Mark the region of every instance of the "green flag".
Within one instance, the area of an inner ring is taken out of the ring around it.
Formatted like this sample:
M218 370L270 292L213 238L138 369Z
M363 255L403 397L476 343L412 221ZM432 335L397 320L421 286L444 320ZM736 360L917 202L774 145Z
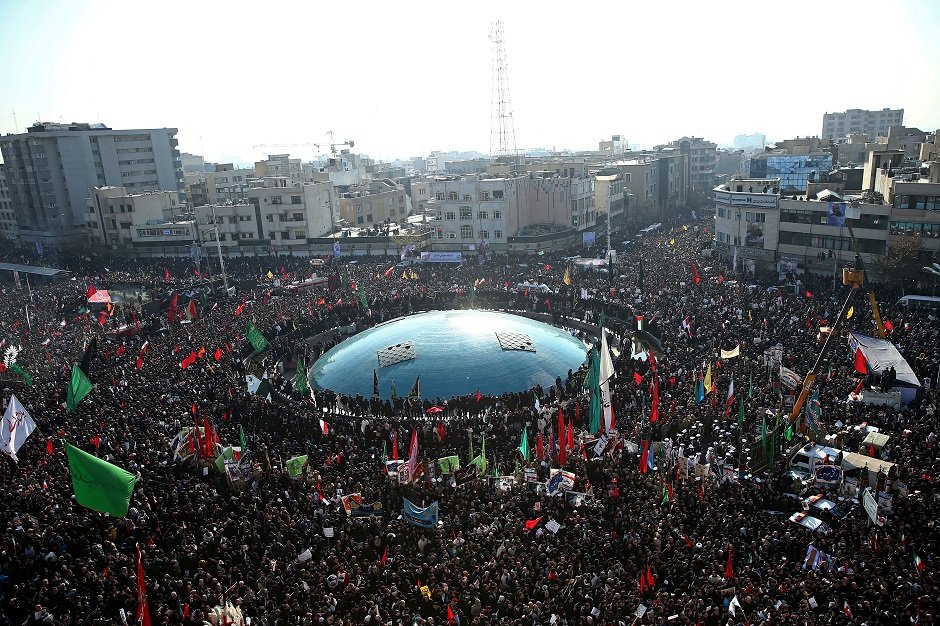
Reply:
M117 517L124 517L127 513L137 477L125 470L79 449L66 442L65 444L75 499L78 504L87 508Z
M600 379L600 358L598 349L595 347L588 352L589 366L584 379L583 385L585 389L589 390L591 394L590 399L589 432L596 435L600 428L601 404Z
M473 449L473 436L472 429L469 429L469 453L468 460L471 464L474 458Z
M784 432L784 439L788 442L792 440L794 433L793 423L789 423L787 427Z
M749 374L749 386L748 395L749 399L753 399L753 375L752 370Z
M307 373L302 355L301 357L298 357L294 382L294 389L301 393L305 393L309 390L309 386L307 378Z
M661 505L663 505L669 502L670 501L669 494L667 488L667 487L664 483L662 490L662 496Z
M67 413L73 413L76 407L92 390L92 384L86 375L77 365L73 363L70 382L67 392Z
M738 425L742 432L742 437L743 435L744 421L745 417L745 413L743 401L743 396L739 400Z
M248 327L247 338L256 352L262 352L268 347L269 343L265 336L252 324L249 322Z
M289 476L294 477L300 476L303 470L304 465L308 462L308 455L302 455L291 458L287 460L286 465Z
M33 380L31 375L23 370L19 364L15 362L12 362L9 367L10 371L22 377L27 386L33 386Z
M765 412L762 419L761 431L762 447L766 454L767 446L767 429L766 416L766 412Z
M363 309L369 310L368 299L365 290L364 284L360 283L359 288L359 299Z
M442 457L437 459L436 462L442 473L451 473L460 468L460 463L457 455L450 455L452 456Z
M216 458L215 463L217 470L221 473L225 473L225 460L234 460L234 450L232 446L227 446L222 449L218 457Z
M530 458L530 451L527 433L527 424L523 429L522 438L520 444L518 448L522 454L523 457L527 462Z
M485 472L487 467L487 464L485 448L485 434L482 439L481 453L482 461L481 474Z
M239 424L239 431L241 451L243 455L247 450L247 440L243 428L241 424Z

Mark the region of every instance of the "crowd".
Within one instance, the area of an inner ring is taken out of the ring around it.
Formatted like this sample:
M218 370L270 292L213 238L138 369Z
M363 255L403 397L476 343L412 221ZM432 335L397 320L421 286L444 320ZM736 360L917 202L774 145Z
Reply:
M246 622L268 626L448 624L541 625L696 624L932 624L937 610L938 507L935 386L927 383L917 400L900 410L845 401L861 379L843 342L833 352L818 386L824 430L865 423L893 436L885 455L898 466L908 495L896 495L884 526L873 529L860 505L826 534L813 533L787 520L788 450L808 439L773 439L777 457L765 467L747 466L742 441L758 439L766 410L783 417L771 427L781 434L787 425L786 390L764 361L765 351L780 343L783 365L804 375L816 360L819 327L833 324L848 290L830 279L801 276L798 289L774 275L750 277L699 254L709 241L708 222L670 225L623 245L614 274L579 269L565 260L573 251L521 258L472 259L457 267L421 266L388 272L398 259L366 258L313 268L305 258L252 258L227 261L229 280L240 287L235 297L199 293L204 278L186 261L58 257L53 262L73 272L71 279L5 285L0 309L3 349L19 348L14 360L32 381L5 369L3 403L14 393L39 426L14 460L4 457L0 485L0 624L112 624L137 620L137 545L142 551L151 623L193 625L213 618L213 608L232 603ZM291 372L300 356L308 366L341 338L338 328L369 325L418 311L472 306L550 315L560 325L605 320L615 352L612 396L617 428L626 442L597 457L575 444L562 468L573 473L581 503L539 492L521 478L528 468L543 482L559 464L557 452L522 455L521 432L549 441L559 408L580 437L588 429L589 393L582 384L586 371L560 372L554 386L509 391L499 397L422 398L419 408L405 399L346 397L325 388L303 394ZM75 500L63 443L68 442L139 476L127 516L119 519L81 507ZM930 310L896 309L890 284L875 288L895 344L922 380L932 380L940 367L939 323ZM237 445L244 432L244 484L175 455L170 441L195 419L208 420L224 444ZM147 315L143 301L131 300L103 316L87 309L88 286L136 285L164 302L162 313ZM487 472L516 478L511 488L485 475L459 486L431 469L436 458L480 452L485 443ZM64 396L72 364L81 360L92 337L97 341L87 369L95 390L67 414ZM427 475L405 485L387 476L385 458L407 459L413 430ZM404 497L422 507L437 501L441 523L431 530L411 525L401 516ZM661 345L655 372L630 340L639 318ZM681 476L674 463L679 456L735 469L725 475ZM341 283L298 292L280 286L316 271L341 274ZM667 441L671 454L649 469L636 451L640 441ZM248 392L243 374L266 369L275 389L270 400ZM346 515L341 496L355 493L385 514L361 518ZM249 321L271 341L265 352L243 361ZM872 334L872 315L859 297L846 327ZM832 568L803 567L809 544L835 557ZM198 314L184 323L166 309L175 291L180 312L192 302ZM696 389L707 368L717 387L701 402ZM290 476L285 463L300 454L309 458L300 477ZM658 420L650 422L652 379L659 389ZM5 260L43 265L51 259L9 255ZM549 285L549 294L515 287L523 281ZM737 388L732 410L725 400L732 378ZM200 355L191 366L179 366L190 353ZM140 324L140 335L118 330ZM719 358L737 346L739 356Z

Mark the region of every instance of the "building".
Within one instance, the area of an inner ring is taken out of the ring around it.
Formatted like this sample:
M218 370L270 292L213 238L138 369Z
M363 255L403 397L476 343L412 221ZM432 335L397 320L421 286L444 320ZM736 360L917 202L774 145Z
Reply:
M136 194L129 193L125 187L99 187L92 190L90 197L86 199L84 231L87 235L87 241L92 247L127 251L133 248L135 227L168 222L181 216L182 208L178 193L167 191Z
M621 178L613 183L613 210L611 216L615 231L622 224L632 228L637 228L660 220L663 213L659 160L653 156L645 156L641 158L615 162L610 166L621 171ZM595 187L595 192L598 215L596 221L600 224L606 221L607 203L607 183L598 181ZM623 211L629 205L629 211Z
M329 182L295 184L289 177L268 177L260 180L263 186L251 188L248 193L249 204L255 208L254 220L241 220L257 222L245 231L258 234L256 241L262 241L269 251L283 253L305 250L308 238L328 236L334 231L340 215L334 188ZM235 212L236 217L242 214ZM246 239L256 239L252 236ZM252 245L258 245L253 240Z
M337 187L339 212L346 225L368 228L378 225L405 222L408 215L405 189L389 179L381 179L368 184L346 187Z
M254 179L255 169L236 169L232 163L213 164L213 171L204 173L208 204L235 203L243 203L247 200L250 180Z
M183 152L180 157L183 174L197 173L201 173L205 171L205 163L204 158L200 155L196 155Z
M715 170L717 159L717 145L701 138L689 137L684 137L672 142L672 147L676 148L683 154L688 155L689 178L690 192L693 194L706 195L710 193L715 184Z
M598 151L601 155L606 157L623 155L630 151L629 144L624 135L612 135L611 140L607 141L600 141L598 147Z
M43 246L59 247L85 244L85 201L94 187L124 187L130 195L154 191L169 191L178 194L182 189L182 165L174 128L114 130L102 124L73 123L55 124L39 122L28 128L26 133L2 136L0 142L13 208L19 224L19 234L22 241Z
M745 155L744 149L729 150L719 149L717 153L715 172L716 177L723 180L726 180L736 176L744 175L749 167L749 163Z
M899 126L903 124L904 109L896 110L885 108L880 111L857 109L850 109L843 112L825 113L823 119L821 139L842 143L847 135L859 133L865 134L869 142L874 142L877 136L886 134L890 126Z
M931 134L927 136L921 147L919 159L924 162L940 160L940 129L937 129Z
M311 165L302 163L300 158L291 159L288 153L271 155L265 160L255 162L254 169L255 178L287 177L294 184L301 184L307 182L313 182L315 168Z
M819 152L805 155L799 154L764 153L751 158L749 170L751 179L778 179L781 191L785 194L801 194L806 192L808 182L814 180L820 173L831 171L833 167L833 158L831 153L825 152Z
M6 177L6 169L4 165L0 164L0 238L15 241L18 239L18 223L13 208Z
M734 137L733 144L735 151L740 150L748 152L758 150L763 150L766 144L766 136L761 133L755 133L751 134L742 134Z
M528 208L531 179L527 176L512 176L507 178L453 177L438 177L431 182L431 191L436 215L434 221L428 223L433 227L434 248L439 250L470 251L482 246L504 252L508 250L508 238L514 235L524 226L529 225Z

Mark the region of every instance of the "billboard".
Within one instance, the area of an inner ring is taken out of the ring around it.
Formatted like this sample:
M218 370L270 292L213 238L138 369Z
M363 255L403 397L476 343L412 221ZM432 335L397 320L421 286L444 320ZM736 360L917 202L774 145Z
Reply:
M841 227L845 225L846 213L846 204L843 202L830 202L828 206L827 219L827 224L829 225Z
M714 203L735 207L777 208L779 199L777 195L771 194L738 193L734 192L714 191Z
M582 233L582 243L583 247L588 247L594 245L596 240L596 235L594 231L588 231Z
M421 252L420 258L423 263L462 263L462 252Z

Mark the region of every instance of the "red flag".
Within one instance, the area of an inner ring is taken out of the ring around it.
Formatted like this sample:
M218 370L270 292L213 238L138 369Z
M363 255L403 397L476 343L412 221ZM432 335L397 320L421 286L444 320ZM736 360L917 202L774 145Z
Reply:
M234 317L237 317L243 313L245 307L245 303L244 302L238 306L235 310L234 313Z
M639 385L642 384L643 377L638 372L634 372L633 376L635 383L635 384Z
M646 590L646 578L645 573L641 570L639 574L639 591L642 595Z
M574 449L574 439L573 424L570 420L568 424L567 435L567 447L572 450Z
M203 420L205 431L204 444L205 442L205 458L207 459L212 456L213 440L212 428L206 416L204 416Z
M441 442L443 442L446 434L446 431L444 426L442 422L439 421L437 424L437 432L439 436Z
M188 313L191 318L198 318L198 314L194 300L191 299L188 305L187 310Z
M178 295L175 291L172 296L169 304L169 308L168 317L170 321L174 321L177 319Z
M525 521L525 527L526 531L530 531L534 529L540 522L543 516L539 516L539 517L532 520Z
M685 542L688 548L692 548L694 544L693 543L691 539L686 535L682 534L680 535Z
M320 418L320 423L322 435L327 436L329 435L329 427L328 423L324 420Z
M216 362L220 361L223 355L221 348L217 348L214 354L214 358Z
M141 369L143 365L143 358L139 355L136 362L136 369Z
M655 580L650 565L648 564L646 572L646 581L649 587L655 590L656 586Z
M806 290L805 293L805 297L808 299L813 299L814 295L813 294L810 290Z
M566 462L566 430L563 412L561 408L559 408L558 419L558 428L557 428L559 443L558 461L561 466L564 466Z
M384 567L386 563L388 554L388 550L387 546L386 546L381 557L381 565Z
M101 311L98 317L98 321L99 325L103 327L107 322L108 321L108 317L106 312L105 311Z
M892 325L891 321L886 319L883 323L883 326L886 331L891 332L894 330L893 323Z
M46 450L48 455L52 454L54 450L53 442L51 438L48 438L46 444Z
M398 454L397 433L393 431L391 435L392 444L392 460L398 460L399 458Z
M652 388L652 397L650 421L655 424L659 417L659 405L658 382L654 376Z
M854 394L859 394L862 390L864 386L865 382L865 378L861 378L858 382L856 386L853 391Z
M385 277L389 277L393 274L394 270L394 266L392 266L385 271L384 274Z
M449 603L447 606L447 624L456 624L456 617Z
M725 579L729 581L733 579L734 577L732 563L732 554L730 549L729 549L725 571Z
M536 456L537 459L542 459L544 455L543 442L543 436L541 430L538 434Z
M867 362L863 353L861 349L857 348L855 355L854 362L854 367L857 372L863 374L868 374L868 367Z
M143 565L141 552L138 545L137 552L137 584L138 600L137 619L141 626L150 626L151 622L150 619Z
M643 440L642 445L641 454L639 464L639 468L641 472L645 474L648 470L647 460L649 448L650 443L649 440Z
M91 437L89 441L93 445L97 448L101 447L100 446L100 436L98 435L94 435L96 436Z
M168 269L165 266L164 271L164 278L167 282L168 281L171 279L171 275Z
M692 280L695 285L700 284L701 280L697 267L694 261L691 261L691 266Z
M89 286L87 290L86 295L87 298L91 298L97 291L93 284L89 284Z
M476 393L476 401L479 402L481 401L482 397L482 395L480 390L479 387Z

